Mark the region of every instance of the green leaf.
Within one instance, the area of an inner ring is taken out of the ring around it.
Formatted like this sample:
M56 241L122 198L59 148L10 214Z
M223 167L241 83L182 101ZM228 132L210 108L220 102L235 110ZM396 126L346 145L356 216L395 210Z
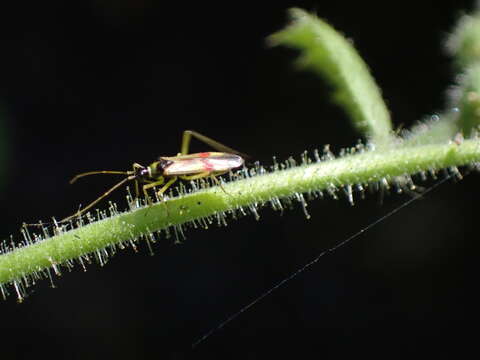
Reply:
M378 146L387 145L392 141L392 128L390 116L379 89L369 71L367 66L354 48L351 42L336 31L324 21L300 9L290 9L290 14L293 20L291 25L269 37L269 42L274 45L284 45L300 50L301 54L297 64L311 70L325 79L334 87L334 100L343 107L350 116L355 126L370 140Z
M447 39L446 44L447 51L454 57L455 65L460 69L467 68L474 62L480 61L480 13L478 12L471 15L466 15L462 16L453 31Z
M464 75L461 77L460 84L454 91L454 96L458 96L459 98L456 104L459 111L456 119L458 130L462 132L466 137L470 136L471 132L479 127L480 123L480 62L475 62L466 70Z

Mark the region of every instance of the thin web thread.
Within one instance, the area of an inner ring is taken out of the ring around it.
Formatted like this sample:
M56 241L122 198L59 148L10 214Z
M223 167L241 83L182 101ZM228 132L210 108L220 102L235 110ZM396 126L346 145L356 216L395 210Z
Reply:
M219 325L213 328L197 340L192 343L192 348L194 348L211 336L211 335L220 330L226 325L232 321L266 297L289 281L298 276L320 260L324 256L335 251L344 246L362 234L380 223L417 200L423 197L436 188L450 179L454 175L448 175L421 193L414 196L396 208L387 213L336 245L321 252L312 260L281 281L233 314L220 323Z

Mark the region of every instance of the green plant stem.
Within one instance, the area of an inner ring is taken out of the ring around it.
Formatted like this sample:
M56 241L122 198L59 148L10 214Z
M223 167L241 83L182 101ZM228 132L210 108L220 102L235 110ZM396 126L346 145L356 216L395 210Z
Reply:
M148 206L123 213L67 232L6 253L0 256L0 284L19 280L23 277L89 253L100 252L106 247L120 245L169 227L183 225L206 218L213 217L220 222L225 215L241 208L254 208L271 200L295 197L302 193L335 189L350 185L361 184L363 185L381 180L394 181L396 177L474 163L480 161L480 140L467 140L459 144L454 143L418 146L391 150L387 152L372 151L327 161L298 166L285 170L281 170L228 183L223 185L224 190L217 186Z

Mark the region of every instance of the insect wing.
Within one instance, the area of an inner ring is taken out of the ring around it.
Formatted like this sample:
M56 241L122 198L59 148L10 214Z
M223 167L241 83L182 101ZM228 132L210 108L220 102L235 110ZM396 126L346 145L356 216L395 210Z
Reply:
M208 172L217 173L227 172L231 170L242 166L244 162L243 158L235 154L221 153L215 153L212 152L208 153L201 153L178 156L179 157L169 157L162 158L173 162L164 169L164 175L170 176L193 175Z

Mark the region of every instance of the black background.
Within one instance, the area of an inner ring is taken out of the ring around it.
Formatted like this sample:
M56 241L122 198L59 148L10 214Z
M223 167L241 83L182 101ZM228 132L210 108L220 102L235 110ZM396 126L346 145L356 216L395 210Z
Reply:
M264 38L285 25L287 7L298 6L315 11L352 39L381 87L396 126L408 126L445 108L445 91L456 77L442 48L445 37L461 13L472 8L471 1L417 2L277 2L254 5L244 2L158 4L149 0L93 1L77 2L16 2L17 6L2 11L0 93L8 137L7 160L0 199L0 237L18 236L20 223L71 215L80 203L86 204L118 179L96 176L70 187L67 180L76 173L99 169L128 169L133 162L148 163L160 155L173 155L179 150L181 131L193 128L270 165L273 154L281 159L330 143L335 151L355 143L358 137L341 110L329 102L329 87L309 73L293 70L294 51L267 48ZM24 304L17 304L13 296L0 304L1 359L47 356L51 358L183 358L190 355L192 342L321 252L342 240L408 199L407 195L388 196L379 207L379 195L372 195L352 208L346 200L313 201L308 205L312 219L306 220L299 206L283 215L263 209L259 223L252 216L229 224L227 228L189 231L185 243L176 246L171 239L156 245L154 258L142 245L137 255L130 248L114 257L104 268L92 264L85 273L80 269L55 279L56 289L51 289L46 280L34 286ZM421 356L436 357L456 354L470 348L473 337L467 327L475 325L478 248L476 212L478 174L472 174L456 185L450 181L312 267L211 336L192 352L195 357L252 359L280 355L323 358ZM124 194L121 190L111 198L124 205Z

